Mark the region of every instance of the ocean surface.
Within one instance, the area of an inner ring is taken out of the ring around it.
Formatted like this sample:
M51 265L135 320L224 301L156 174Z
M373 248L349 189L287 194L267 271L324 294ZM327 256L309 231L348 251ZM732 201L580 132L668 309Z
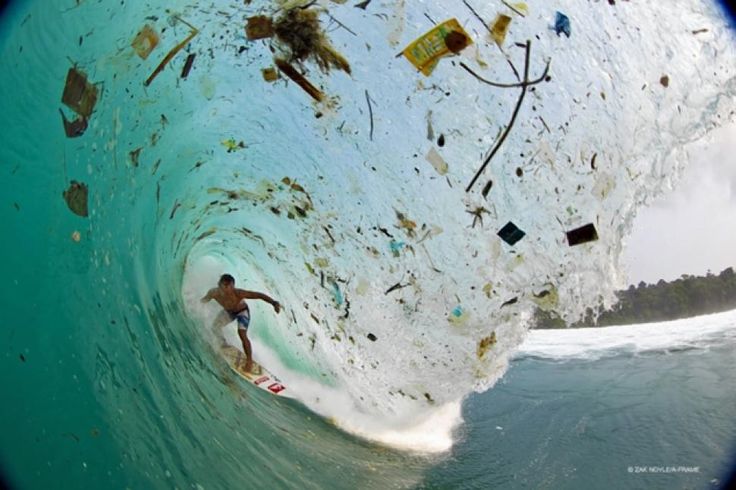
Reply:
M546 488L550 489L621 488L661 489L676 488L724 488L729 475L736 467L736 390L734 361L736 357L736 311L670 322L594 329L572 329L565 331L533 331L502 380L490 391L470 397L463 406L464 423L459 442L447 459L431 470L421 485L432 488Z
M736 108L736 37L723 9L711 1L679 0L660 5L625 2L529 2L523 6L436 2L251 1L247 2L29 0L9 2L0 19L0 115L0 221L3 225L0 343L0 466L11 486L21 488L716 488L722 483L734 454L734 312L662 325L529 333L534 307L576 319L589 304L611 305L615 290L626 285L620 254L638 208L675 185L693 144L707 142L712 130L734 120ZM218 352L221 339L238 346L233 323L220 332L211 327L219 307L198 301L224 272L235 276L237 286L266 293L284 305L278 314L264 302L251 301L253 356L281 379L295 400L275 398L235 376ZM277 29L266 38L249 40L245 26L256 16L270 17ZM472 42L455 56L445 48L447 29ZM421 74L409 59L424 53L443 54ZM487 32L499 13L512 19L506 34ZM302 52L292 35L306 31L309 44ZM403 50L422 37L421 49Z

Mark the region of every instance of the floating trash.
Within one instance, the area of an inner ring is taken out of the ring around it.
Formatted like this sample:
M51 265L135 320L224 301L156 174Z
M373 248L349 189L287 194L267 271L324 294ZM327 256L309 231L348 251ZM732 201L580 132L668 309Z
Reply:
M179 21L187 25L191 30L189 35L183 40L171 49L151 74L144 82L144 86L149 86L157 76L176 55L180 51L199 33L198 29L184 20L176 16L172 16L169 20Z
M406 244L402 241L391 240L390 245L389 243L390 249L394 257L399 257L400 255L400 251L404 248Z
M309 58L313 59L323 72L327 73L333 67L344 71L350 75L351 69L347 60L338 52L331 45L320 25L318 17L319 11L315 9L308 9L296 7L288 11L274 21L273 26L274 33L279 41L289 49L291 55L287 62L304 61Z
M598 235L595 226L591 223L567 232L566 233L569 245L573 246L592 241L598 240Z
M399 221L399 228L405 229L409 237L414 237L416 228L417 228L416 222L407 218L404 214L395 210L397 218Z
M248 40L255 40L273 37L274 31L272 19L267 16L255 16L247 19L247 23L245 29Z
M262 75L264 80L268 82L273 82L277 80L278 80L279 76L278 72L275 68L271 67L266 68L262 69Z
M83 135L86 130L88 126L88 121L84 116L80 116L74 120L69 120L61 109L58 109L61 115L66 136L70 138L74 138Z
M337 306L341 306L344 302L344 297L337 283L333 281L332 283L333 289L333 295Z
M504 302L500 307L501 308L515 304L518 302L518 297L515 297L511 299Z
M477 357L482 360L485 356L488 351L492 346L496 344L497 341L495 332L492 332L488 337L482 338L479 342L477 349Z
M525 236L525 232L520 229L510 221L506 225L497 232L497 235L503 239L506 243L512 246L520 240Z
M491 36L498 46L501 47L503 43L508 32L509 27L511 22L511 17L504 14L498 14L491 27Z
M146 24L137 34L133 40L131 45L139 57L145 60L159 43L159 37L153 28Z
M466 323L470 317L470 314L465 311L464 310L461 305L457 305L450 313L448 320L450 323L456 326L460 326Z
M443 175L447 174L449 168L448 165L435 149L432 147L428 152L425 157L428 162L432 165L439 175Z
M550 284L547 289L542 290L538 293L533 293L531 300L542 310L549 311L558 306L559 300L559 295L556 287Z
M407 59L421 72L426 76L430 75L441 58L449 54L457 54L473 42L457 20L453 18L438 25L408 45L402 52Z
M571 35L571 30L570 19L566 15L561 13L562 12L556 11L555 26L554 24L555 31L558 36L563 33L569 38Z
M96 86L88 81L86 74L72 66L68 71L62 98L62 103L84 118L88 119L91 115L97 100L97 90Z
M186 79L193 65L194 60L196 56L196 54L194 53L190 53L187 57L180 76L182 79Z
M315 100L318 102L322 101L324 97L323 93L292 66L284 60L278 59L274 59L275 62L281 72L283 73L296 83Z
M227 153L231 153L236 151L240 149L244 149L246 147L244 142L242 140L238 142L233 138L231 138L222 141L221 144L227 149Z
M88 188L86 184L72 180L67 190L64 191L62 195L68 206L71 211L79 216L86 217L88 216Z
M136 149L129 152L129 155L132 166L137 167L138 167L139 163L140 152L144 148L140 147Z
M523 17L528 16L529 10L527 4L523 2L509 3L504 0L502 0L504 4L517 14Z

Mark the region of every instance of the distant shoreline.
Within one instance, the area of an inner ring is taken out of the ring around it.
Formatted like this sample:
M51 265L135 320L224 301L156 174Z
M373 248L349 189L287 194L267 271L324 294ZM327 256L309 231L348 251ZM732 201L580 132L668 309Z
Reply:
M579 321L568 324L554 312L548 312L536 309L532 329L590 328L655 323L683 319L724 312L736 309L736 274L731 266L716 275L709 273L704 276L696 276L684 275L679 279L669 282L661 280L655 284L647 284L642 281L638 286L631 285L628 289L615 292L619 302L610 310L599 312L597 318L593 308L587 308L585 317Z

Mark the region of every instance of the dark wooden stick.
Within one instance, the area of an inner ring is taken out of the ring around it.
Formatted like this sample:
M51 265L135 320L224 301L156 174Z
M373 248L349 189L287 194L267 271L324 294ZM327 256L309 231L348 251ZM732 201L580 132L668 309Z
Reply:
M514 110L510 121L497 143L493 147L490 154L484 161L469 184L466 188L466 192L469 192L474 184L490 162L501 146L508 135L514 123L526 93L528 84L528 78L531 42L529 39L526 44L525 61L524 76L521 93Z
M338 24L340 26L355 36L357 36L357 34L337 19L331 15L329 13L328 15L330 18L332 20Z
M477 79L482 82L495 87L504 88L510 88L521 87L525 85L529 86L537 84L543 81L547 76L549 70L549 66L550 62L548 61L545 67L543 74L538 78L534 80L526 82L514 83L503 83L493 82L483 78L477 74L471 69L463 62L460 62L460 66L463 68Z
M180 77L186 79L192 67L196 54L194 53L190 53L187 58L184 66L181 73Z
M275 62L280 71L286 75L296 83L316 101L321 102L323 98L322 92L318 89L286 61L279 59L275 59Z
M155 78L164 68L173 57L182 49L197 35L199 31L195 28L186 22L181 19L179 19L193 29L187 38L169 51L169 52L160 63L144 83L145 86L149 86L150 84Z
M365 94L368 106L370 118L370 139L372 142L373 138L373 134L374 126L372 108L369 95L367 90L366 88L365 93Z

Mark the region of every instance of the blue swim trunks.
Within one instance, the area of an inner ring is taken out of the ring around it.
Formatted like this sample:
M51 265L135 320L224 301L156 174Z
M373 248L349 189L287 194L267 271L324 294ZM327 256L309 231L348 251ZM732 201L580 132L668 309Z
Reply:
M247 307L237 312L232 312L228 311L231 320L237 320L238 330L243 330L247 332L249 326L250 318L249 310Z

